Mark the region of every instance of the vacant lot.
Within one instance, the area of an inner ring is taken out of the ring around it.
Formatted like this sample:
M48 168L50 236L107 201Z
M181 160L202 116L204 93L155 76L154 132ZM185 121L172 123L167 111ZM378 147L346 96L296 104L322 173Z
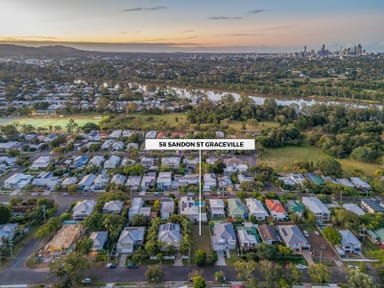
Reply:
M208 225L202 225L202 232L200 237L199 232L199 225L192 225L191 228L191 240L192 244L191 251L191 264L196 262L195 261L194 256L196 251L199 250L204 250L205 252L209 252L212 250L210 234L209 227Z
M272 148L266 149L259 161L260 162L264 162L268 165L274 168L278 171L287 172L291 172L293 164L298 161L311 161L315 164L318 160L330 157L317 147L306 145L301 146L291 146L279 148ZM365 175L370 176L374 176L375 170L379 169L380 165L376 164L372 164L364 163L349 159L337 159L342 164L343 170L346 175L347 176L351 175L354 170L361 170Z

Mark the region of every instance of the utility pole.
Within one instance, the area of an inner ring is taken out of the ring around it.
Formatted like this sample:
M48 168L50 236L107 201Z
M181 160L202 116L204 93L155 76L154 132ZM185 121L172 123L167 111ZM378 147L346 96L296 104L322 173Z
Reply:
M43 214L44 222L46 222L46 206L44 203L42 206Z
M13 241L14 240L10 239L8 245L9 243L10 251L10 257L13 258Z

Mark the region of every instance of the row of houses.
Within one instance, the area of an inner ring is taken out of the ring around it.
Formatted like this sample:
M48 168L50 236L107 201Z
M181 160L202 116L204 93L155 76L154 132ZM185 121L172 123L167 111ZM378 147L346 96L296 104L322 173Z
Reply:
M335 178L328 176L320 176L313 172L311 173L307 173L303 174L297 173L292 173L285 176L277 177L284 185L292 187L297 186L303 186L305 182L310 182L317 185L323 185L327 182L340 185L351 188L354 188L363 191L369 191L373 188L365 181L359 177L341 178Z

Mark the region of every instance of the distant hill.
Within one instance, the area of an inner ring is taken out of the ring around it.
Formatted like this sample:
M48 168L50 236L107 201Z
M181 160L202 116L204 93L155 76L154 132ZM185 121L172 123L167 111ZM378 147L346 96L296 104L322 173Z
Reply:
M82 50L77 49L70 47L58 45L48 46L33 47L25 46L10 44L0 44L0 57L21 56L29 56L40 57L42 56L61 57L80 56L89 53L89 52Z

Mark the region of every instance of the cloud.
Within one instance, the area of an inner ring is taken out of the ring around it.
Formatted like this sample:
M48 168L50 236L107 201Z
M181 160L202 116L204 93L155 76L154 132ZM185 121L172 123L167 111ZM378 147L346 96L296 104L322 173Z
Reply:
M208 17L209 20L239 20L243 19L243 17L235 16L214 16L212 17Z
M168 9L168 7L166 6L155 6L151 7L139 7L123 9L124 12L131 12L148 11L155 11Z
M247 13L253 14L257 14L261 13L265 11L264 9L255 9L257 10L252 10Z

